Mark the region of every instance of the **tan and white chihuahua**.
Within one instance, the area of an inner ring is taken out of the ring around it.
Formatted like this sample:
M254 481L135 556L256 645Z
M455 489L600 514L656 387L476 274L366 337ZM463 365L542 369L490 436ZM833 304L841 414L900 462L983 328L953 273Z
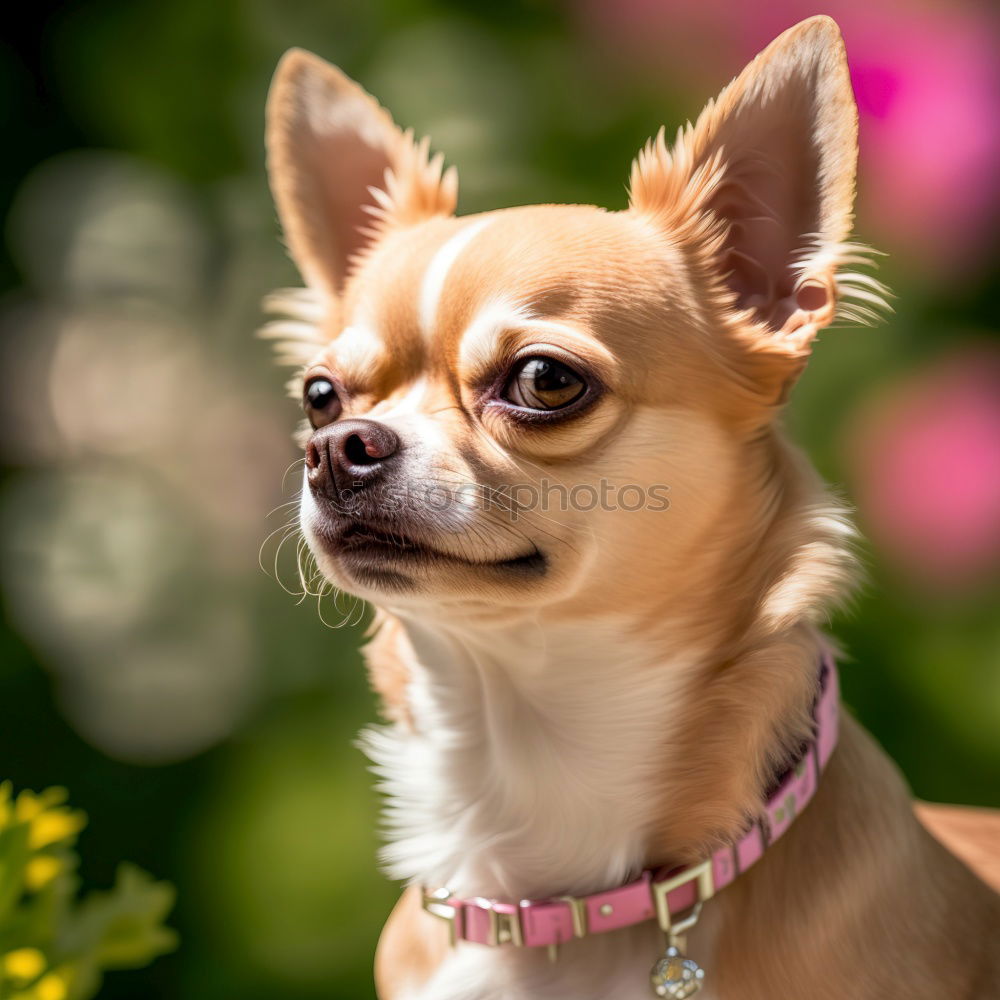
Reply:
M308 415L300 526L323 579L379 609L367 658L390 723L363 737L388 797L386 870L409 885L383 933L376 962L377 991L384 1000L636 1000L650 996L649 965L663 945L655 921L565 944L554 963L544 948L448 945L444 926L421 908L421 885L493 901L578 896L621 885L652 866L693 864L742 833L774 778L808 740L823 640L818 627L854 580L849 519L801 454L784 440L776 420L820 330L840 319L871 319L884 299L851 235L858 123L842 38L832 19L815 16L781 35L669 146L660 132L633 162L627 210L543 204L456 218L457 177L358 86L318 57L294 49L280 63L268 102L267 147L271 181L288 246L308 288L276 294L273 304L288 315L270 329L301 373L295 383ZM812 802L760 862L706 904L687 946L708 971L701 996L715 1000L1000 998L1000 898L924 829L897 770L849 716ZM988 880L1000 876L1000 824L991 814L931 810L926 821Z

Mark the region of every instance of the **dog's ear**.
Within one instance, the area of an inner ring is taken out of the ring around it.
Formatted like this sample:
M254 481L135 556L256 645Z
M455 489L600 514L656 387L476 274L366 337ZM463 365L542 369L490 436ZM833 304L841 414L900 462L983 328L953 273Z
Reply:
M845 242L852 228L857 150L857 115L843 41L834 20L817 15L784 32L705 108L695 124L682 129L673 148L668 150L661 131L632 164L631 209L655 220L683 250L734 330L741 329L747 347L779 364L782 357L801 367L815 333L836 318L838 293L852 283L854 318L865 319L867 293L878 299L878 285L865 275L837 275L838 266L858 262L860 248Z
M443 172L443 157L429 158L427 139L416 143L411 133L401 131L375 99L331 64L304 50L292 49L283 56L276 70L267 102L266 139L269 179L289 250L308 286L333 297L339 293L354 261L387 229L438 214L452 214L457 199L457 176L453 168Z

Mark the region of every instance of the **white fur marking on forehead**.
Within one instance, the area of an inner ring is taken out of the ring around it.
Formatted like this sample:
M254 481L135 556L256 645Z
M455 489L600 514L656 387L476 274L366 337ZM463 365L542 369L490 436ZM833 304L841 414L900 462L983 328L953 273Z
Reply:
M443 244L433 256L421 283L419 305L419 318L424 335L429 337L432 333L439 303L448 274L460 254L478 233L482 231L493 219L487 217L468 224Z
M506 328L520 326L530 321L534 321L534 316L530 310L505 299L492 299L483 305L466 328L462 337L459 356L460 366L463 371L472 371L485 366L492 361L496 348L497 335Z
M345 328L333 342L338 365L360 376L368 375L375 369L384 352L384 348L378 336L368 327L357 324L353 324Z

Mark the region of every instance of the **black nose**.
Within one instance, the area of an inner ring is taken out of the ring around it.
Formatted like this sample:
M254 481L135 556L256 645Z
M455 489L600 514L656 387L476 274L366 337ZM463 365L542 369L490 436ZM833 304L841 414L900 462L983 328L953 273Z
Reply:
M305 458L309 483L315 489L325 491L340 491L362 487L377 479L383 471L387 460L399 450L400 440L393 430L381 423L366 419L348 419L325 425L315 432L307 444Z

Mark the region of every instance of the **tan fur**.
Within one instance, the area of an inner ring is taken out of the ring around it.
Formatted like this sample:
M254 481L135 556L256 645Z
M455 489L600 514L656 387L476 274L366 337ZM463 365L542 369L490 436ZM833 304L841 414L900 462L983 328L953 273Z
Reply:
M422 911L420 888L415 886L404 891L383 930L376 953L374 970L377 995L382 998L403 996L406 990L424 983L447 954L448 945L445 937L440 933L441 928L430 922Z
M719 993L752 1000L785 996L841 997L846 996L897 997L995 997L999 986L994 929L1000 925L1000 899L989 892L917 824L909 821L909 801L901 778L871 739L847 716L841 743L821 784L816 799L758 867L734 884L721 935L725 968L719 983ZM764 954L772 956L771 964L760 961Z
M1000 893L1000 814L992 810L947 806L925 803L917 803L916 810L918 816L930 832L944 845L963 861L986 882Z
M500 497L486 509L386 522L439 552L443 561L409 570L408 587L393 590L354 574L322 536L322 516L304 500L303 527L324 578L380 607L368 657L371 679L397 732L421 733L422 719L444 717L441 676L469 685L469 713L502 694L526 718L553 774L590 748L565 704L591 720L583 678L620 676L622 703L670 669L660 725L625 734L642 740L652 774L641 784L648 815L635 833L641 865L694 861L736 836L809 730L821 625L853 583L852 533L843 509L781 432L776 416L821 331L838 317L868 321L885 305L885 289L861 270L870 257L851 237L857 122L842 42L833 21L818 16L781 35L668 149L662 133L641 152L632 170L630 209L616 214L588 206L534 206L453 218L456 180L355 84L307 53L294 52L280 66L269 105L269 165L288 245L312 291L280 293L271 305L287 317L268 328L286 358L300 366L292 391L317 374L337 384L345 416L378 419L398 432L411 479L474 485L480 497ZM999 899L919 825L898 773L861 728L845 718L842 740L814 802L759 864L711 902L691 944L711 952L712 997L1000 998L1000 957L990 943L1000 923ZM545 424L517 422L489 393L523 352L562 357L606 390L575 417ZM382 1000L405 1000L449 964L441 927L423 913L411 888L386 925L375 970ZM515 488L556 485L670 484L670 510L540 509L518 501ZM920 815L942 841L988 878L1000 858L992 816L922 810ZM585 872L572 887L484 862L471 848L464 870L522 895L594 890ZM656 941L649 927L599 943L573 942L566 959L581 963ZM565 997L557 970L541 972L531 954L505 951L512 983L545 981L544 996ZM545 553L544 573L511 577L495 566L526 555L526 545ZM487 781L505 736L475 731ZM560 655L577 635L594 635L594 648ZM569 801L583 811L602 785ZM600 631L617 612L621 635ZM600 661L602 648L629 665ZM586 825L565 835L587 839Z
M382 713L388 719L408 726L413 725L407 702L407 688L409 677L406 656L401 654L401 645L406 641L400 623L394 618L377 613L370 629L371 639L365 647L365 657L372 686L380 698Z
M969 871L916 824L902 821L911 806L899 775L871 739L847 715L840 744L813 802L767 856L713 902L723 911L719 938L725 943L712 971L720 997L761 1000L787 996L839 1000L843 997L916 998L940 996L943 971L947 977L946 996L984 999L998 996L996 931L1000 926L1000 897L989 895ZM383 999L403 996L414 980L425 981L444 954L444 939L419 911L418 890L407 890L385 926L376 962L376 986ZM995 835L996 816L959 819L972 838L986 827ZM982 851L989 864L996 865L996 840ZM937 809L920 808L935 829Z
M394 229L437 214L451 215L457 201L457 173L443 170L443 157L429 158L429 144L397 129L390 116L375 100L337 69L304 50L292 49L281 59L268 100L267 137L269 175L276 180L274 193L290 248L308 284L331 295L339 291L360 253L359 230L371 241ZM339 230L314 224L318 202L327 219L341 222ZM346 144L351 146L349 157L342 155ZM377 189L374 198L367 189L370 185Z

